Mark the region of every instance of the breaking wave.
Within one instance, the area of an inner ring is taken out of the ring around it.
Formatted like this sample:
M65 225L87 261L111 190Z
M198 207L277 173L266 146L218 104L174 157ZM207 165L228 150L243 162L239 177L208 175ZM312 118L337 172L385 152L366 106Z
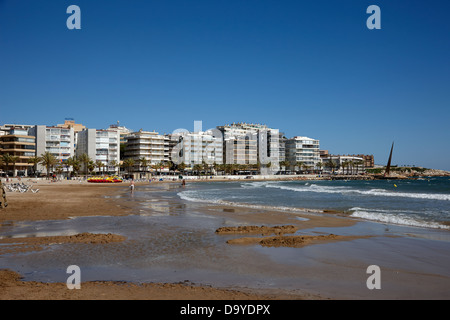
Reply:
M371 196L394 197L403 197L420 199L437 200L450 201L450 194L430 193L418 193L396 192L389 190L384 189L380 189L360 190L349 187L343 186L322 186L313 184L309 185L297 186L294 187L275 184L266 184L265 187L271 188L275 188L292 191L299 192L333 193L347 194L353 193L367 195Z
M390 224L404 225L416 227L423 227L443 229L450 229L450 227L436 222L425 221L413 215L409 214L408 215L394 210L371 209L356 207L350 209L351 215L349 216L353 217Z
M279 206L261 205L245 203L241 203L224 200L220 199L208 198L202 198L198 192L194 191L184 191L176 194L183 200L193 202L197 202L213 204L230 206L247 208L264 210L283 211L302 213L323 213L323 211L314 209Z

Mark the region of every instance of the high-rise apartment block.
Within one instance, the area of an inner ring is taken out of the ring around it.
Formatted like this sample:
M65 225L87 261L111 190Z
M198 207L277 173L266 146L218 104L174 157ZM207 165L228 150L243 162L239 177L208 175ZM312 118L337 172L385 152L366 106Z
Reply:
M103 165L102 171L107 172L114 172L118 169L114 164L118 165L120 161L120 133L116 130L92 129L85 129L82 131L77 133L77 137L76 156L79 157L85 153L95 162L100 161ZM101 170L98 167L97 170Z
M319 140L314 139L302 136L297 136L286 140L286 158L289 162L291 167L295 167L298 163L302 163L305 166L312 168L314 168L320 160L319 144Z
M36 138L36 155L40 156L46 152L51 153L60 163L64 163L69 157L73 157L74 155L75 136L73 127L64 128L53 126L37 125L30 129L29 133ZM38 166L39 170L44 170L45 168L41 165Z
M224 147L224 159L226 164L255 164L257 163L266 164L270 163L276 166L278 162L284 160L285 154L285 149L283 135L278 129L269 128L265 125L258 124L238 123L232 123L234 124L216 127L223 133Z
M125 158L130 158L134 160L137 165L141 158L145 158L150 166L155 164L164 162L166 160L165 155L165 137L157 132L153 132L140 130L141 131L134 132L126 136L125 150L124 154Z
M194 165L203 163L210 164L223 164L223 142L221 134L216 130L206 130L208 131L188 132L180 132L169 135L170 139L170 160L176 164L184 163L189 168L193 168Z
M36 146L35 137L28 134L29 126L19 126L10 125L0 128L2 133L0 136L0 155L9 155L15 158L14 163L3 164L6 166L5 171L12 174L13 176L18 175L28 175L28 171L32 168L33 164L28 161L28 160L36 155L35 146Z

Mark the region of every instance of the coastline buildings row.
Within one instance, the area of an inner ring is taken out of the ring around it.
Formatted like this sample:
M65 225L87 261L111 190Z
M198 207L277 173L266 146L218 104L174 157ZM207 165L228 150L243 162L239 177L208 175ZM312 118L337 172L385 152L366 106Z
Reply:
M71 157L87 154L93 162L100 163L104 168L96 167L95 172L117 173L119 165L128 159L127 165L133 164L129 171L138 172L142 170L142 163L145 162L145 166L153 166L171 163L177 165L182 165L184 169L193 170L196 165L230 164L246 166L263 174L275 173L279 171L308 171L326 168L326 163L334 162L333 171L343 171L345 161L351 161L362 169L373 166L373 156L357 155L348 156L332 155L320 150L319 140L301 136L287 138L279 130L259 124L234 123L203 131L200 122L196 122L193 132L182 129L169 134L161 134L157 132L140 130L135 132L117 124L112 125L107 129L92 129L76 123L73 119L66 119L65 123L54 126L36 125L14 125L6 124L0 127L0 155L7 154L16 157L13 167L13 174L27 175L32 173L33 164L28 159L50 152L64 168L66 172L71 170L69 166L64 166ZM45 173L45 168L39 164L36 171ZM8 167L4 171L12 169Z

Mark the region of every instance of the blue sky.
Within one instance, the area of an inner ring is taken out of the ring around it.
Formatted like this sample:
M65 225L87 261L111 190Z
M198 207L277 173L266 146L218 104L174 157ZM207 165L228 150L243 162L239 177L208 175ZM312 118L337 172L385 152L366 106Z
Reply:
M144 129L167 133L179 128L193 129L194 120L202 120L205 129L233 122L263 123L283 131L287 137L302 135L320 139L321 147L333 153L359 153L374 154L376 163L386 164L391 142L395 141L394 164L411 164L450 170L450 121L450 44L449 1L352 0L330 1L243 0L127 1L48 1L0 0L0 124L10 123L55 125L70 117L90 128L105 128L119 120L121 124L135 130ZM81 30L68 30L66 8L73 3L81 8ZM373 3L381 8L381 30L368 30L366 8Z

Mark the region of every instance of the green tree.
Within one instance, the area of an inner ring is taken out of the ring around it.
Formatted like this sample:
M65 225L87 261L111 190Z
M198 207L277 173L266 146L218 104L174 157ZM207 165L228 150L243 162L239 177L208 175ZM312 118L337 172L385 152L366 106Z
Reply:
M77 159L79 160L81 164L83 164L85 174L85 178L87 178L87 174L89 169L89 165L92 160L91 159L86 153L84 153Z
M95 162L92 160L90 160L87 166L88 169L90 174L93 174L94 170L96 166Z
M144 173L146 173L148 169L148 161L145 157L141 157L139 160L140 167L141 165L143 168Z
M1 156L3 164L4 164L5 171L8 172L9 168L9 166L12 162L13 159L12 158L13 156L8 153L6 153Z
M333 174L336 167L336 163L335 160L330 159L330 161L329 159L326 163L326 165L332 172Z
M183 162L181 162L181 163L177 165L178 169L179 170L183 173L184 173L186 168L186 164Z
M128 174L131 174L131 168L134 166L135 162L133 159L129 158L128 158L124 160L123 163L124 168L126 168Z
M40 164L41 164L46 167L47 175L47 177L49 177L51 169L58 163L58 161L56 157L48 151L43 154L42 154L40 158L41 158Z
M280 161L280 166L283 167L284 167L284 171L287 171L287 169L290 165L290 162L287 160L283 160L285 161Z
M14 177L15 173L16 162L17 164L20 160L19 156L13 156L11 157L11 161L13 168L13 175Z
M33 173L36 177L37 175L37 165L41 162L41 158L35 155L36 156L31 157L28 159L28 163L34 164L33 165Z
M354 169L355 162L350 160L348 163L349 163L349 167L351 168L351 175L353 175L353 167Z
M119 168L119 162L118 164L116 160L113 160L109 162L109 165L113 167L114 169L114 173L116 169L118 166Z
M323 166L323 163L320 161L316 163L316 167L318 168L319 172L320 174Z
M197 175L200 175L200 171L202 170L203 166L199 164L195 164L193 167L193 171L196 172Z
M342 174L345 174L345 168L347 168L347 175L348 173L348 161L341 161L340 165L341 165L342 170Z
M95 165L98 169L98 172L101 173L101 170L104 166L103 162L99 160L97 160L95 161Z
M75 157L69 157L66 161L65 163L68 168L68 172L71 166L72 167L72 171L70 175L71 177L73 173L76 175L80 169L80 161Z
M363 165L364 164L363 160L357 160L355 161L356 169L356 175L358 175L358 173L359 167Z

